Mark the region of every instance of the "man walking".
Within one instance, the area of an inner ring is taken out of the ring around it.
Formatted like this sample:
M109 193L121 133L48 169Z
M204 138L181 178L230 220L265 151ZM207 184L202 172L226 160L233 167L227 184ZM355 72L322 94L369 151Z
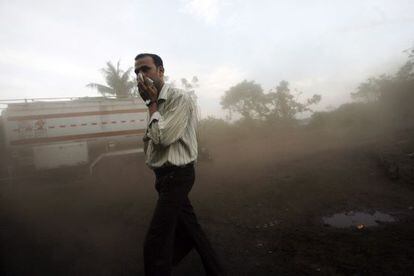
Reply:
M194 162L197 158L197 141L196 137L197 115L195 99L183 91L169 86L164 83L164 68L162 59L156 54L143 53L136 56L135 61L135 72L137 76L139 92L149 109L149 119L147 129L143 139L147 165L154 171L156 179L155 186L159 196L150 226L147 233L144 245L145 275L171 275L171 267L177 265L194 247L199 254L208 275L222 275L222 270L216 255L198 221L188 197L195 180Z

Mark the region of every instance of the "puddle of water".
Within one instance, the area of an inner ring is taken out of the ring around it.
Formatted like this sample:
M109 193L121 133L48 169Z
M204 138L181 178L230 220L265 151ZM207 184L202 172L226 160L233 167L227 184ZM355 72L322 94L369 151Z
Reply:
M394 222L395 218L388 214L376 211L372 214L365 212L354 212L346 212L334 214L333 216L327 217L322 218L324 224L338 228L355 227L359 228L366 227L378 226L379 222Z

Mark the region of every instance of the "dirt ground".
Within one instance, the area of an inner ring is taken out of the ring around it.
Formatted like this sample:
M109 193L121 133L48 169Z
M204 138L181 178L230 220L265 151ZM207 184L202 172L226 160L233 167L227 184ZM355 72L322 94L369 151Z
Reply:
M389 139L361 139L347 140L337 136L315 134L306 137L299 135L280 137L269 135L230 141L212 141L209 145L213 161L199 161L196 171L196 182L191 193L191 199L199 219L230 275L414 275L414 187L407 179L391 180L378 163L378 149L390 142L398 148L403 155L414 151L414 135ZM142 243L156 200L153 173L143 165L143 158L131 155L102 161L91 177L83 170L69 170L44 173L1 182L0 230L1 252L1 275L143 275ZM370 228L335 228L324 224L322 217L349 211L384 212L393 216L397 221ZM174 275L204 275L202 263L194 250L174 271Z

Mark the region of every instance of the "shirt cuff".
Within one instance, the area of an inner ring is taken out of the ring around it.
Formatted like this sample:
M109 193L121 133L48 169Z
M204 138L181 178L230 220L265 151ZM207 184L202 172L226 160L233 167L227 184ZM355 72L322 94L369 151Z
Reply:
M151 124L154 120L159 121L161 116L159 112L157 111L153 113L148 123L148 126L152 125Z

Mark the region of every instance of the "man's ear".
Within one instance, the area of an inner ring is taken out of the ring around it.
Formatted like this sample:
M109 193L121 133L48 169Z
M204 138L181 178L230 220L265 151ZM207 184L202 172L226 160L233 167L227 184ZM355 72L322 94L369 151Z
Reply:
M164 70L163 66L159 66L158 69L158 76L162 78L164 77Z

